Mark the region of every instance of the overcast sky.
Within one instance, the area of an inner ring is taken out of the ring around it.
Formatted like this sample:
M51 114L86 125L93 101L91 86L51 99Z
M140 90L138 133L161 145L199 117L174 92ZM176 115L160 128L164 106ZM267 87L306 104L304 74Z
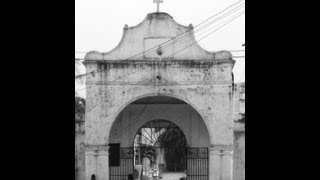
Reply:
M121 38L124 25L133 26L137 25L145 18L147 14L156 11L156 4L151 0L75 0L75 48L76 52L87 52L93 50L107 52L114 48L119 42ZM177 23L187 26L191 24L195 26L210 17L216 14L239 0L164 0L160 5L160 11L170 14ZM209 51L230 50L245 50L242 46L245 42L245 13L239 17L206 38L200 41L199 44L202 48ZM235 82L245 82L245 58L235 58L236 62L234 69ZM246 52L233 52L234 56L243 56ZM85 54L81 53L76 53L75 58L83 58ZM85 69L82 65L80 68L81 73L85 73ZM76 89L83 89L84 85L77 85ZM84 90L77 92L84 97ZM198 39L197 34L195 39Z

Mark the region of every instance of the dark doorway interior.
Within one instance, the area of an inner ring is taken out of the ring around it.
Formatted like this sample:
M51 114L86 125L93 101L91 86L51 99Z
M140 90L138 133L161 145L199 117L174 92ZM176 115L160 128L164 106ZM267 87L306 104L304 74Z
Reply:
M134 139L134 162L135 166L141 166L141 176L150 176L150 174L155 174L161 177L161 174L165 172L185 172L186 168L186 154L187 144L186 139L183 133L178 126L169 121L165 120L154 120L150 121L141 127L137 133Z

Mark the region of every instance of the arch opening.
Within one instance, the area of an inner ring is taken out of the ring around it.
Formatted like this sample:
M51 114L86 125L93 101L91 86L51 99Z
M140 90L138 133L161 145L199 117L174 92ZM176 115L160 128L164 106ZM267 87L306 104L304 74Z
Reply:
M183 173L186 169L186 152L187 144L185 136L178 126L171 122L166 120L159 119L150 121L143 125L138 131L135 136L133 144L134 150L134 163L136 166L141 165L142 167L142 174L148 177L151 170L155 171L159 171L160 177L162 173L176 172L181 172Z
M202 114L198 111L194 105L180 97L176 97L176 95L162 95L148 94L138 97L134 98L130 101L119 108L119 111L115 114L114 119L111 126L107 129L108 133L107 139L107 143L118 143L123 140L120 139L124 136L131 142L132 142L135 135L139 128L148 121L159 119L164 119L169 120L179 126L186 135L187 142L189 147L195 146L208 147L210 146L212 132L209 131L209 127ZM191 141L190 137L190 133L191 127L187 128L180 126L184 126L186 119L188 124L194 123L197 127L201 128L201 143L198 145ZM131 146L131 143L123 143L121 147L127 147Z
M186 174L192 169L190 164L195 163L187 157L189 153L198 153L194 151L191 152L190 149L201 149L210 147L210 138L207 126L204 120L198 111L193 106L181 99L170 96L151 95L137 98L126 105L119 112L110 129L108 143L111 144L120 144L120 167L110 167L110 172L111 176L118 176L118 172L124 168L136 175L140 179L149 179L155 176L167 178L178 178L186 177ZM205 158L203 167L207 167ZM199 164L203 160L198 160Z

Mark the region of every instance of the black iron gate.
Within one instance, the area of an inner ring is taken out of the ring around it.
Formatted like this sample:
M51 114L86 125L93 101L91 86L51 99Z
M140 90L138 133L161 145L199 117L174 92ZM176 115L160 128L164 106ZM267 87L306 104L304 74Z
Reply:
M152 173L151 169L159 171L160 175L162 173L185 172L186 168L186 147L154 147L150 146L148 147L135 147L135 164L138 165L142 165L142 174L147 174L151 172ZM144 160L148 160L149 165L143 164Z
M110 180L127 180L129 174L133 174L133 169L134 169L133 165L133 161L134 153L133 148L129 147L130 148L120 148L120 162L119 166L115 166L109 167Z
M186 151L186 172L187 180L209 180L209 163L208 148L187 148ZM129 174L133 174L134 166L134 149L131 147L127 148L120 148L120 162L119 166L113 166L109 167L110 180L127 180Z
M187 180L209 180L209 175L208 177L209 171L208 148L187 148L187 155L186 159L187 167L186 176L187 174Z

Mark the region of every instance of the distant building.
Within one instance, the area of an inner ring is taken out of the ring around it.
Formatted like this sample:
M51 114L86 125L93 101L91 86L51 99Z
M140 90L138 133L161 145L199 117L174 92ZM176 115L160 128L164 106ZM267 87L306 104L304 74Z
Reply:
M234 93L234 102L233 100L234 106L233 112L234 122L234 142L233 163L233 180L244 180L245 178L245 83L243 82L244 83L239 83L235 84Z
M241 83L236 83L234 89L234 98L233 96L234 102L233 101L234 110L233 108L234 116L234 121L245 121L245 83L243 82Z

